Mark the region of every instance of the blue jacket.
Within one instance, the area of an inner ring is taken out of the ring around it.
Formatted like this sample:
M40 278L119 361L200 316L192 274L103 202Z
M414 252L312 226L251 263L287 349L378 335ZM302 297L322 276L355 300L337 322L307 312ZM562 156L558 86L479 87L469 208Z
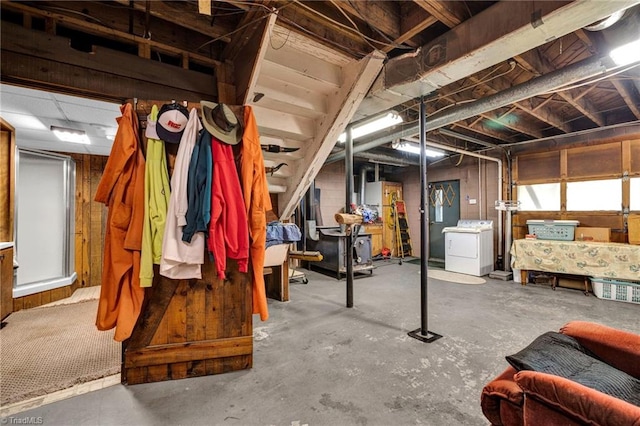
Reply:
M211 191L212 167L211 136L206 129L203 129L194 148L190 161L187 185L188 209L186 215L187 224L183 228L182 240L190 243L193 236L196 232L205 232L205 238L208 234L208 227L211 216Z

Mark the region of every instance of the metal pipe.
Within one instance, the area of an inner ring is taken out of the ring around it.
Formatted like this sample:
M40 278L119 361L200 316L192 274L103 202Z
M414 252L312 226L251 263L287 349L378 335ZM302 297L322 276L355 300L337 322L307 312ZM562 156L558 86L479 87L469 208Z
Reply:
M521 84L504 90L493 95L482 98L474 102L450 108L444 111L431 115L425 127L426 132L432 131L453 123L541 94L551 92L563 86L619 68L608 57L598 58L592 57L533 79ZM394 132L354 146L353 153L365 151L395 140L415 135L419 130L419 124L412 124L399 131ZM326 163L330 163L342 159L345 154L344 150L328 156Z
M351 213L351 206L353 187L353 155L352 151L353 145L352 130L352 126L347 126L346 133L345 152L346 150L345 163L346 186L345 209L345 213ZM346 308L353 308L353 243L356 236L357 232L346 232L345 240L346 260ZM356 227L351 226L352 231Z
M419 128L420 132L420 177L421 199L420 203L421 223L420 233L421 239L421 327L408 333L408 335L425 343L430 343L442 337L441 335L428 331L428 293L427 288L428 284L429 232L429 202L427 168L426 145L427 147L425 126L426 112L426 107L424 101L424 97L420 97L420 124Z
M500 145L491 143L489 142L483 141L472 136L467 135L452 131L446 128L441 128L437 131L442 135L453 137L457 139L463 140L483 146L488 147L499 149L504 149L504 147Z
M419 126L420 134L420 177L421 199L420 203L421 225L421 333L424 337L428 335L428 303L427 296L429 247L429 213L427 201L429 199L428 192L427 166L426 149L426 134L425 127L426 107L422 96L420 102Z
M503 160L492 157L472 152L431 141L427 141L426 144L433 147L467 155L474 157L496 162L498 166L498 188L497 186L498 194L498 198L501 198L503 182ZM498 236L498 256L502 256L503 251L502 220L502 211L497 209L498 217L497 221L498 223L498 228L497 232ZM417 142L417 138L406 138L406 140ZM510 251L510 246L505 249Z
M365 204L365 192L366 182L367 168L363 166L362 166L360 170L360 204L363 205Z
M478 159L478 203L479 215L479 219L482 220L482 172L481 174L482 159Z

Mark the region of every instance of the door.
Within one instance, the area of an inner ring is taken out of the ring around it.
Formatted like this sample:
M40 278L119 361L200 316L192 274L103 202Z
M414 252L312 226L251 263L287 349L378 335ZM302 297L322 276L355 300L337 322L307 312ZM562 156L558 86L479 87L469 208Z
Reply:
M69 285L76 281L74 244L75 236L75 164L71 157L20 148L18 151L16 229L16 257L19 264L13 297L21 297Z
M444 261L445 257L445 244L444 235L442 231L445 227L456 226L460 216L459 180L454 180L450 181L433 182L429 184L429 260L438 261Z

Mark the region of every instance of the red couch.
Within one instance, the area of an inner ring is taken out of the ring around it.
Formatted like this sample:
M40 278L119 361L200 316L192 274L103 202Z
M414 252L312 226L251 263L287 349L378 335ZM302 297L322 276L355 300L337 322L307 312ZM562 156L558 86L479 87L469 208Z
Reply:
M509 366L505 371L485 386L482 391L481 402L482 411L492 425L583 425L640 426L640 407L561 377L533 371L517 371ZM559 332L572 337L606 363L640 380L640 335L589 322L575 321L566 324Z

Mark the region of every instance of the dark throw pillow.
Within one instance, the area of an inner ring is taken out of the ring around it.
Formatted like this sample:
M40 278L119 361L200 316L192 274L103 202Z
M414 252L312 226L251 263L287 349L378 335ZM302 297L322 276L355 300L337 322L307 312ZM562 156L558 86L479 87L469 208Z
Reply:
M568 379L640 407L640 380L633 377L607 364L599 359L572 337L556 332L547 332L537 338L525 348L515 354L507 356L506 359L517 371L526 370L541 372L551 374Z

